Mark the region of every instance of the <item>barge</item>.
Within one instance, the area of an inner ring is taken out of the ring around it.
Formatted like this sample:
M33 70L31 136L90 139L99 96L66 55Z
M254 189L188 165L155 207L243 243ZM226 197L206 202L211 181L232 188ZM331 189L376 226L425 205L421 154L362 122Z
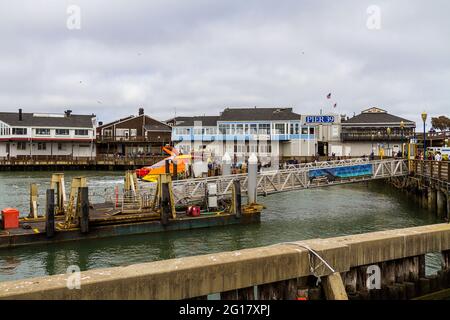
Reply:
M35 212L26 217L18 218L15 226L0 230L0 248L12 248L20 246L52 244L69 241L91 240L101 238L203 228L255 223L259 223L263 206L255 203L243 205L241 201L240 185L238 181L233 185L233 195L227 199L218 197L211 192L205 192L205 201L196 205L175 208L171 186L171 180L170 175L160 175L153 198L139 196L136 174L130 171L126 174L122 199L111 202L96 204L90 203L85 178L74 178L68 203L64 203L65 197L63 174L53 174L51 188L47 191L46 216L38 216ZM36 188L31 186L30 209L36 208Z

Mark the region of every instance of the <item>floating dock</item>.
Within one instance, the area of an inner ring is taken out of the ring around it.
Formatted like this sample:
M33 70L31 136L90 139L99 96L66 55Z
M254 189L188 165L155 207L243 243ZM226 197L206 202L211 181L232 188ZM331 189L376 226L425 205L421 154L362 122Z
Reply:
M73 178L69 197L66 198L64 175L60 173L52 175L51 188L46 191L46 205L45 216L37 215L37 186L32 184L30 188L30 213L28 217L18 218L19 212L13 208L7 208L2 211L3 224L4 228L0 232L0 248L10 248L29 245L58 243L60 242L161 232L254 223L260 222L260 216L263 206L249 200L249 204L242 204L241 186L239 180L233 181L232 196L217 196L217 185L207 183L203 199L193 204L182 206L176 206L173 193L170 174L160 174L154 193L140 190L135 171L128 171L125 176L123 193L120 198L117 190L115 201L94 204L90 202L86 178L82 177ZM256 169L254 176L256 180Z
M108 206L102 205L90 209L89 233L82 233L80 228L65 229L58 226L63 223L63 217L55 220L55 231L53 237L48 237L46 231L46 222L44 218L33 219L25 218L20 219L20 228L5 230L0 230L0 248L9 248L28 245L47 244L81 240L152 233L181 230L188 230L200 228L225 226L243 224L256 223L260 222L260 207L255 207L245 212L239 217L232 213L209 213L196 217L192 217L178 213L176 218L171 220L164 226L159 219L159 215L154 213L145 213L122 215L115 216L105 210Z

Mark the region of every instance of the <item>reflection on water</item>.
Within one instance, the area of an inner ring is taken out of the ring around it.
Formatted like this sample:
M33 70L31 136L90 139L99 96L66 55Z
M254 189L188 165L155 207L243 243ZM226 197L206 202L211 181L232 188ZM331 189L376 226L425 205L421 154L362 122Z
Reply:
M131 236L39 246L0 250L0 281L32 277L50 274L65 273L69 265L77 265L83 270L104 267L119 266L165 259L269 245L275 243L322 237L328 237L429 224L438 222L436 218L398 191L380 183L358 184L298 191L273 195L258 199L268 207L263 213L261 224L203 229ZM49 172L35 173L0 173L0 208L13 205L22 210L26 209L28 204L28 186L30 182L39 182L42 195L48 184ZM101 192L105 188L113 188L115 184L122 182L122 173L80 172L71 172L66 174L67 183L72 176L87 175L90 189ZM433 272L439 264L439 259L431 257L428 261L428 271Z

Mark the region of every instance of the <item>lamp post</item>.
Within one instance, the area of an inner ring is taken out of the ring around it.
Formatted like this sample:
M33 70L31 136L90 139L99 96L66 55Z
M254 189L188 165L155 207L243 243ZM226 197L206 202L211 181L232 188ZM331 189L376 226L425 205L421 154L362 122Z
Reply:
M406 156L405 155L404 144L403 140L404 142L404 122L403 119L400 123L401 135L402 153L402 157Z
M389 152L391 157L392 156L392 152L391 154L390 151L390 140L391 128L389 127L386 129L388 141L388 145L387 149L388 151L388 155L389 157Z
M426 124L427 114L424 110L421 115L423 122L423 155L424 155L423 159L425 160L427 159L426 144Z
M377 134L378 138L378 155L381 156L381 160L382 158L382 157L380 153L381 149L380 151L381 132L379 130Z
M373 152L373 146L374 138L374 134L372 134L371 137L372 144L371 145L371 152Z

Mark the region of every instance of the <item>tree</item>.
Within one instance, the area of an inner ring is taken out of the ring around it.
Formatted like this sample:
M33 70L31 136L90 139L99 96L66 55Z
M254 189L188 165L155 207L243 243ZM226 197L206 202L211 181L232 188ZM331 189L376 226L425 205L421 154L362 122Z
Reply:
M434 128L439 130L442 131L449 130L450 128L450 120L448 117L444 116L441 116L437 117L432 117L431 119L431 123Z

